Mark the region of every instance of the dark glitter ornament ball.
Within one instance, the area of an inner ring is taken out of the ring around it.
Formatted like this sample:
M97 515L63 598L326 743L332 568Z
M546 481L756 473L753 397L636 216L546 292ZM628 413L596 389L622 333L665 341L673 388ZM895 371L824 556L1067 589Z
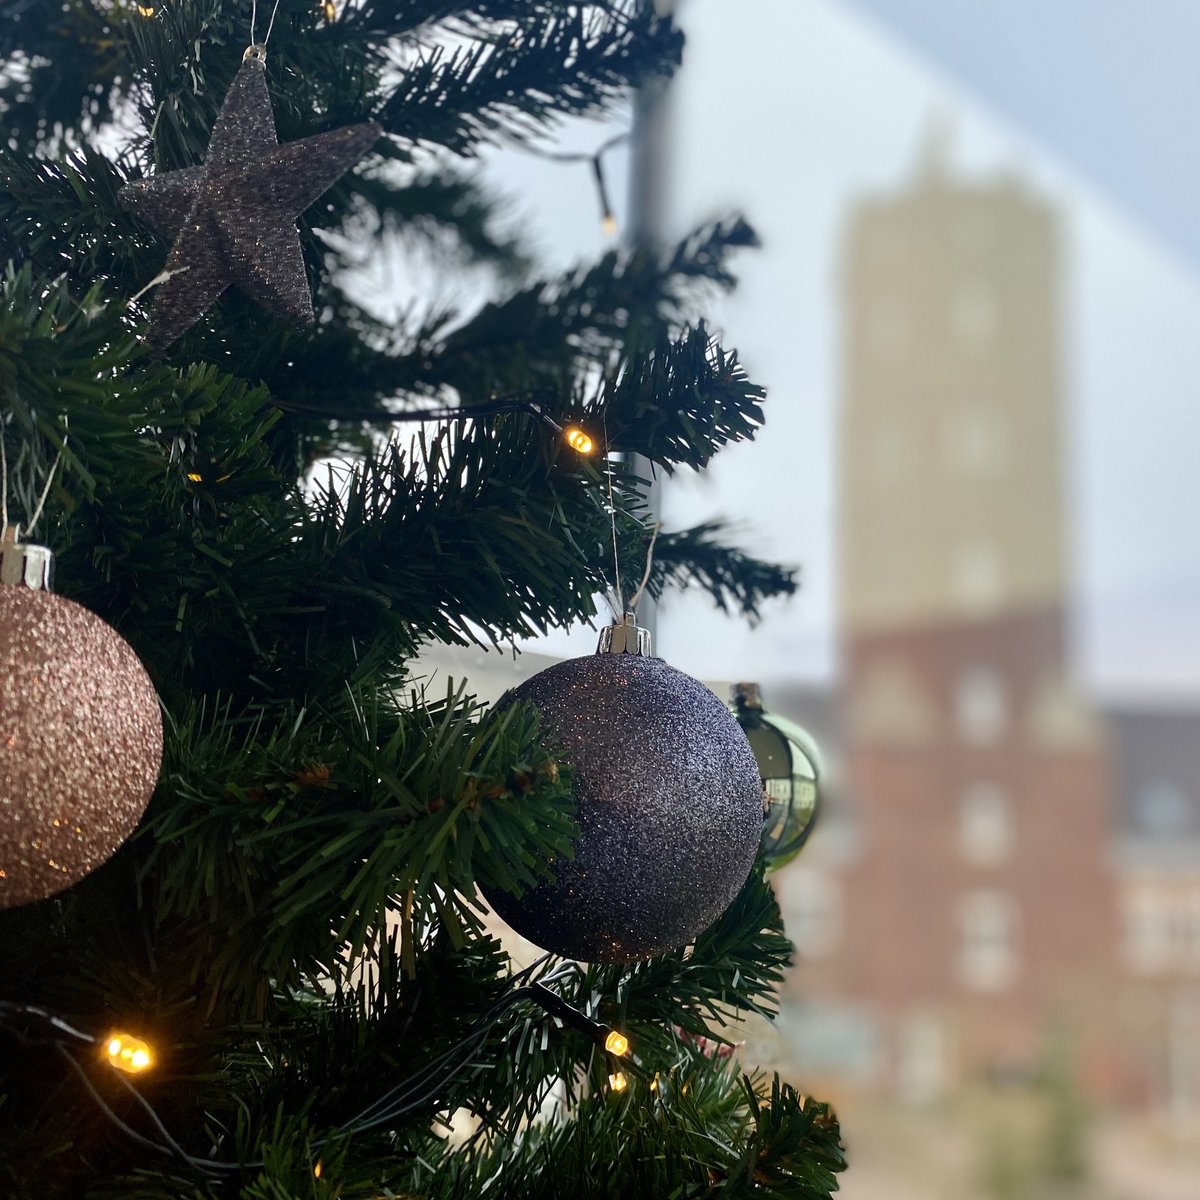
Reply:
M649 957L688 943L720 916L741 889L754 862L763 826L762 788L756 760L741 729L724 704L703 685L659 659L632 653L600 653L552 665L510 692L501 703L532 701L540 710L546 738L574 768L576 816L580 829L575 858L554 861L555 883L544 883L519 898L498 890L487 892L488 902L513 929L542 948L582 961L615 963Z
M154 687L133 650L112 627L82 606L46 591L6 583L0 586L0 910L49 897L75 883L108 859L135 829L157 781L163 746L161 715Z

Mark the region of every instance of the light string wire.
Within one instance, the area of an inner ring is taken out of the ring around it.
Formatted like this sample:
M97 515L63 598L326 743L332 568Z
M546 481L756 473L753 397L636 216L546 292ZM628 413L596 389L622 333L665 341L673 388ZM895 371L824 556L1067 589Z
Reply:
M539 1000L534 987L519 986L505 996L476 1022L477 1028L415 1076L401 1083L340 1127L339 1132L354 1132L370 1129L389 1122L422 1102L425 1096L419 1096L410 1103L404 1103L423 1076L435 1071L464 1049L468 1051L467 1058L480 1045L495 1022L511 1005L528 999ZM511 978L510 985L524 982L552 957L548 952ZM541 985L563 977L565 964L547 973ZM460 1068L453 1068L427 1090L426 1095L432 1094Z
M309 1150L315 1152L337 1137L365 1132L388 1124L429 1100L457 1074L473 1065L477 1071L487 1065L469 1061L505 1012L523 1002L531 1000L553 1016L559 1006L572 1007L545 986L562 980L573 973L574 964L565 962L549 971L539 983L527 987L523 983L553 956L545 954L509 978L509 990L474 1023L469 1033L437 1058L325 1136L309 1142ZM263 1167L264 1160L226 1161L189 1154L171 1134L148 1099L119 1070L116 1074L120 1084L128 1091L155 1127L162 1140L155 1140L135 1130L112 1109L95 1085L86 1069L60 1038L51 1040L56 1052L65 1059L103 1115L116 1128L135 1143L163 1155L178 1158L192 1168L217 1173ZM2 1019L5 1013L35 1017L78 1042L93 1046L101 1040L42 1007L0 1000L0 1024L26 1042L31 1039ZM584 1020L599 1030L606 1028L579 1013ZM546 994L556 998L558 1005L546 1004Z
M535 145L525 145L520 148L523 152L544 160L560 163L589 163L600 206L602 226L605 234L616 234L616 222L608 190L604 164L604 155L610 150L632 139L632 130L626 130L609 138L592 152L564 152L543 150Z
M329 1134L309 1143L309 1150L316 1152L336 1137L363 1132L385 1125L431 1098L468 1063L455 1061L466 1051L467 1060L482 1043L500 1017L516 1003L533 998L530 988L517 988L505 996L477 1020L470 1033L425 1067ZM171 1135L146 1097L118 1072L119 1081L134 1097L164 1138L158 1142L136 1131L116 1113L99 1092L84 1067L58 1038L52 1043L83 1082L88 1094L111 1124L136 1143L164 1155L180 1158L193 1168L212 1173L261 1168L265 1160L239 1161L213 1159L187 1153ZM0 1011L9 1010L39 1017L86 1043L97 1044L99 1039L69 1026L43 1009L0 1001ZM380 1105L390 1101L389 1106L377 1112ZM544 958L525 971L532 971Z
M538 397L552 393L533 392L529 393L510 393L473 404L448 405L438 408L416 409L403 412L369 409L332 412L317 405L311 405L271 396L271 405L283 411L309 414L333 420L356 420L376 422L382 424L465 419L523 412L536 417L561 435L564 427L547 414L541 406Z
M44 1021L56 1029L79 1041L89 1044L97 1044L99 1040L93 1035L74 1027L63 1018L39 1006L16 1003L10 1001L0 1000L0 1013L8 1013L34 1016Z
M369 1131L392 1122L434 1095L456 1074L470 1065L470 1058L483 1042L503 1013L518 1003L533 998L531 989L521 988L503 998L477 1022L477 1029L413 1077L393 1089L338 1129L337 1134L349 1134ZM460 1063L456 1061L465 1049L466 1054Z
M401 412L377 409L355 409L332 412L318 405L312 405L271 396L270 404L281 411L308 414L332 420L356 420L384 425L473 419L515 413L531 415L563 438L567 436L567 428L546 411L545 405L560 399L558 393L544 388L529 391L508 393L475 403L442 406L438 408L422 408ZM582 454L591 453L591 438L585 435L587 448L572 447ZM580 415L580 424L586 424L586 416ZM569 424L573 418L565 417ZM582 415L583 403L579 407Z
M139 1133L121 1119L103 1098L82 1066L61 1042L54 1042L55 1049L66 1061L81 1081L93 1101L112 1124L134 1142L157 1152L172 1153L166 1147ZM193 1161L188 1157L189 1165Z

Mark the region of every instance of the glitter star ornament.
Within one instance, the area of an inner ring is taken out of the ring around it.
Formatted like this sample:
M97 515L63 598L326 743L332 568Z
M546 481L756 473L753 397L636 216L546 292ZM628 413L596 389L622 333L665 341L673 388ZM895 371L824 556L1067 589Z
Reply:
M726 707L707 687L650 654L649 636L630 615L602 633L598 653L553 665L509 692L500 705L529 700L539 708L545 737L573 767L578 835L574 856L552 862L553 878L518 897L494 888L485 892L490 905L515 931L545 950L589 962L620 963L653 956L688 943L716 920L738 894L755 860L763 827L762 788L757 764L745 735Z
M163 748L162 725L157 697L147 673L129 645L110 626L82 606L50 592L51 555L44 547L18 544L13 530L5 530L0 545L0 910L50 897L80 880L112 856L138 825L158 778Z
M249 46L213 128L205 163L125 185L120 194L123 205L175 240L156 297L147 339L159 346L168 345L185 332L229 286L238 286L261 306L297 324L310 324L315 318L295 219L361 158L383 131L374 123L360 123L279 146L265 76L265 47Z

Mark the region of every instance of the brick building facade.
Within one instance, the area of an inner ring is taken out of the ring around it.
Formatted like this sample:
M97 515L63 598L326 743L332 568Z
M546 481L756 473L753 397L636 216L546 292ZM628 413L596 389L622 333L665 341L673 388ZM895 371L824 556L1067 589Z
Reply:
M1146 773L1163 757L1148 750L1132 761L1130 720L1103 713L1079 695L1072 679L1059 220L1053 209L1014 177L970 184L950 177L934 140L910 183L893 195L862 202L849 223L844 256L839 514L841 685L838 697L777 697L777 706L804 722L832 703L837 715L832 812L804 858L779 878L780 897L805 960L794 976L792 1034L802 1066L846 1073L920 1099L974 1075L1030 1075L1057 1038L1066 1042L1090 1094L1108 1097L1200 1096L1200 1063L1179 1065L1179 1048L1199 1010L1181 979L1200 981L1200 715L1178 714L1169 742L1182 752L1175 790L1158 794L1176 840L1174 869L1164 875L1162 830L1138 832ZM1145 712L1140 745L1163 733L1165 715Z

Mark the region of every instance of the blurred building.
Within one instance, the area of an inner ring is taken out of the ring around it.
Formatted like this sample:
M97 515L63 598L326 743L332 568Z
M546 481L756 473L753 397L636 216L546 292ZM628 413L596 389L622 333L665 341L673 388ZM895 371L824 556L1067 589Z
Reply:
M844 256L839 521L842 685L839 697L778 697L776 706L817 724L837 713L838 798L826 829L780 881L782 902L807 963L793 978L797 998L789 1028L802 1067L851 1074L915 1098L935 1095L967 1076L1029 1076L1057 1039L1067 1041L1089 1091L1199 1106L1200 1030L1200 712L1106 712L1080 695L1072 679L1060 238L1057 213L1014 176L974 183L952 177L936 134L902 191L859 203L849 221Z
M902 189L858 204L847 225L841 279L840 608L842 679L836 691L803 687L767 693L767 706L805 724L826 752L827 808L809 848L776 877L789 931L800 951L776 1038L765 1049L819 1094L838 1094L838 1080L920 1101L974 1077L1029 1079L1050 1056L1068 1052L1089 1092L1200 1116L1200 709L1100 704L1076 686L1071 655L1071 531L1069 522L1062 237L1057 211L1014 175L972 182L953 175L935 136ZM422 658L434 691L444 671L489 702L554 659L441 647ZM518 956L537 953L512 940Z
M1200 1117L1200 713L1129 703L1108 712L1117 770L1117 792L1121 805L1115 855L1121 923L1121 961L1125 974L1121 993L1122 1036L1142 1067L1151 1088L1151 1098L1175 1116L1192 1120Z

